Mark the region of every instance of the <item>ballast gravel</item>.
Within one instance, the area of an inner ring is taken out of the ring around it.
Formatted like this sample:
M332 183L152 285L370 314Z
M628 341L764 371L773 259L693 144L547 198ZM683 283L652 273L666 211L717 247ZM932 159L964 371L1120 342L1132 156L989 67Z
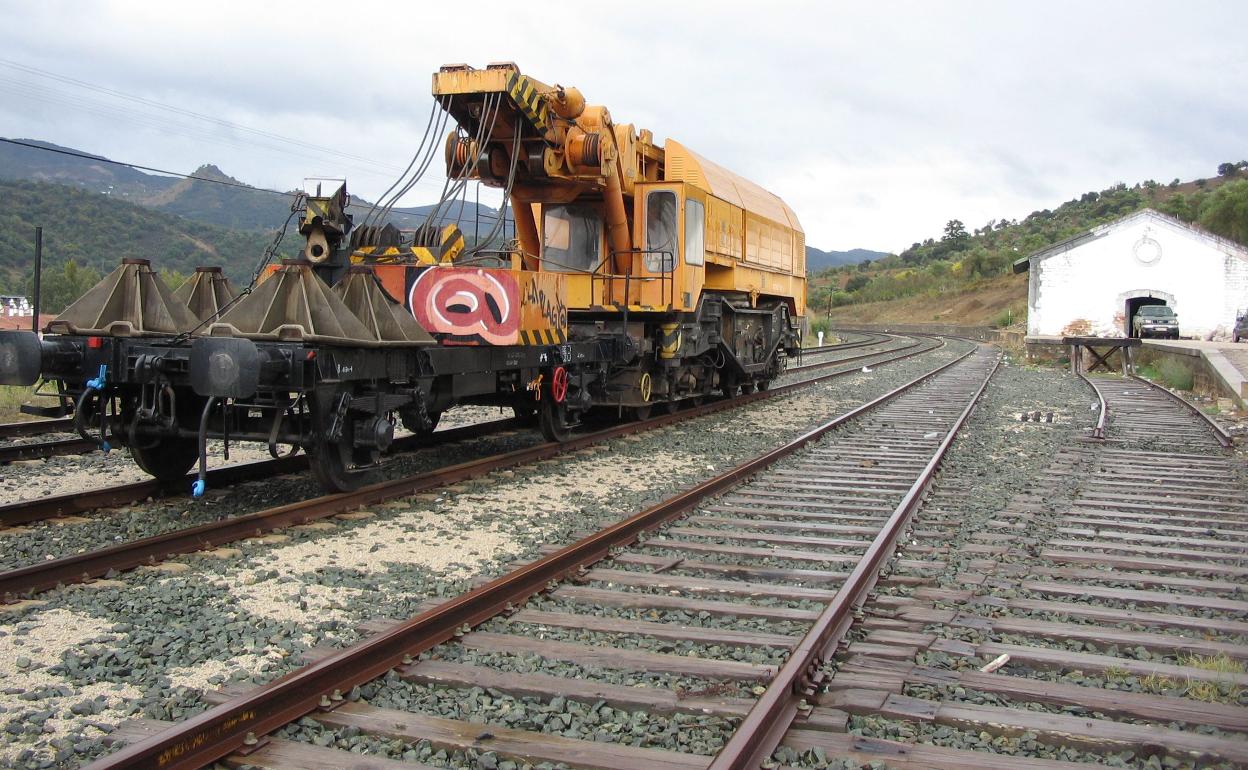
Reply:
M957 590L968 588L962 577L984 570L972 562L986 558L984 554L967 552L961 546L975 542L990 542L982 537L994 531L993 518L1019 493L1035 492L1045 504L1028 523L1027 537L1043 541L1045 529L1059 523L1079 474L1053 479L1047 472L1058 453L1077 446L1096 419L1091 391L1079 379L1058 370L1014 366L1011 361L990 384L975 414L943 464L934 495L915 518L915 530L940 528L947 533L948 552L940 555L946 566L935 574L935 586ZM1191 759L1178 756L1124 752L1100 753L1073 748L1030 732L1008 735L872 716L853 716L848 727L852 734L997 754L1093 763L1139 770L1195 767ZM1132 648L1074 642L1060 642L1000 633L986 634L964 627L930 624L923 631L970 642L993 641L1112 655L1125 659L1176 661L1172 657ZM1144 679L1118 671L1039 670L1008 662L1003 670L1012 675L1122 691L1156 692ZM1031 710L1072 713L1059 707L1033 703L1019 703L968 688L909 685L906 694L916 697L984 705L1011 705ZM928 650L909 662L941 669L976 670L988 662L990 656L958 656ZM800 753L784 748L772 757L781 764L823 769L859 766L818 752ZM913 588L894 579L921 574L917 570L894 566L890 572L895 581L877 586L877 595L912 596ZM1026 598L1030 594L1003 580L986 582L979 590L990 598ZM1015 615L985 602L967 605L936 602L939 608L1006 616ZM996 558L1006 564L1056 566L1037 559L1033 553ZM1054 412L1054 422L1021 421L1022 412ZM1173 728L1224 736L1231 735L1207 726L1169 724ZM1018 612L1017 616L1077 623L1077 618ZM1210 610L1168 608L1164 611L1216 617ZM865 634L855 629L850 638L861 639ZM1110 606L1121 604L1096 600L1095 604ZM1225 762L1198 766L1229 767ZM1171 444L1168 451L1184 451ZM1067 601L1089 601L1074 596Z
M99 620L108 630L47 651L63 663L49 672L73 699L97 682L135 687L133 695L88 717L61 710L63 724L42 720L42 698L5 712L0 727L0 751L26 752L16 767L76 767L109 751L97 726L134 716L181 720L205 707L200 690L229 683L264 683L301 665L299 653L317 645L344 645L359 639L355 624L376 617L407 618L429 599L460 594L477 577L501 574L515 558L535 558L543 545L567 542L603 521L618 520L900 384L967 349L966 343L952 343L948 348L729 412L705 417L423 495L374 506L366 512L241 543L219 551L179 558L186 570L143 569L105 581L50 592L0 618L2 632L24 623L40 626L48 614L62 609ZM125 540L302 497L311 480L299 476L239 486L206 501L169 500L93 517L90 524L36 526L0 537L11 565L99 546L119 536ZM533 431L412 453L408 472L538 440ZM667 677L655 684L696 689L707 683ZM5 676L13 662L0 661Z

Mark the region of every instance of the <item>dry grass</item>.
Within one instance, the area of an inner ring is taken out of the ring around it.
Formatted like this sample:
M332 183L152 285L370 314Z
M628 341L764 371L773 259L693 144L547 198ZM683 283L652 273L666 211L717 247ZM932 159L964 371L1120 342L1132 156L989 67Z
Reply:
M1186 678L1183 682L1171 677L1153 673L1141 680L1141 686L1148 691L1158 693L1169 691L1180 690L1185 697L1209 703L1237 703L1243 688L1232 681L1230 675L1244 674L1246 670L1243 661L1233 660L1224 654L1214 656L1187 655L1180 660L1181 665L1226 676L1216 676L1210 679L1200 679Z
M962 291L947 294L914 296L902 299L842 306L832 310L831 319L835 325L848 326L854 323L880 323L949 324L987 326L996 325L1006 316L1015 324L1026 320L1027 296L1027 274L1000 276L982 281Z
M34 401L34 388L21 386L0 386L0 421L16 421L37 418L19 413L19 408L22 404Z

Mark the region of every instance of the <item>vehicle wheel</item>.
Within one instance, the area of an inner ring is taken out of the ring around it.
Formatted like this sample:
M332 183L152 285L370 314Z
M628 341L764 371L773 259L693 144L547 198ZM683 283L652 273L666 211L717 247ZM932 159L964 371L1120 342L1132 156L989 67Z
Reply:
M163 482L179 481L196 465L199 456L197 439L183 437L163 437L146 447L134 446L129 447L130 454L137 465L148 474Z
M666 400L668 401L658 402L660 410L666 414L674 414L680 409L680 402L676 400Z
M307 450L311 467L315 476L323 489L328 492L346 492L355 490L371 482L375 474L370 467L377 462L379 453L374 450L354 447L352 439L354 435L356 418L348 411L337 440L332 439L328 434L339 400L345 390L333 388L314 391L311 397L312 431L312 441ZM436 419L430 415L436 426Z
M756 389L756 383L753 381L749 381L741 384L741 393L744 395L749 395L754 393Z
M626 414L631 421L643 421L650 418L652 411L652 407L649 403L645 405L630 407L626 409Z
M544 399L541 403L538 413L539 421L539 426L544 437L549 441L562 443L570 438L571 430L567 417L566 403L558 403L551 399Z
M770 380L763 379L758 381L756 386L758 391L767 391L769 388L771 383Z

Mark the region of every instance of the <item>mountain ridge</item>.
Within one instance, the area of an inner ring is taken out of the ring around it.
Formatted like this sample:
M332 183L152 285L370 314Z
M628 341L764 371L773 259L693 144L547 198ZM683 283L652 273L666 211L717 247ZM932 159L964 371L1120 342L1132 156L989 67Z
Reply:
M212 163L204 163L185 179L147 173L112 161L104 156L36 139L16 139L44 150L0 142L0 181L31 181L59 184L114 197L141 206L207 224L237 230L273 232L289 216L289 201L271 191L248 186ZM489 232L500 213L495 209L468 201L450 203L440 220L459 220L461 228L470 239ZM832 267L885 257L888 253L858 248L842 251L828 251L806 246L807 273L813 274ZM438 204L393 208L388 219L400 228L414 228L424 223ZM374 204L354 195L350 212L359 217ZM57 153L72 153L102 162L92 164L89 159ZM232 186L218 185L213 182L225 182Z

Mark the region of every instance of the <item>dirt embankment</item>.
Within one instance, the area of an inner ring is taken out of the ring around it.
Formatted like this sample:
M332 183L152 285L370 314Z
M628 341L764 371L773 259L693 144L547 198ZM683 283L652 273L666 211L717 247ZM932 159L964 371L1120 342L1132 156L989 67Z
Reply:
M986 280L959 292L932 296L918 296L895 300L843 306L833 309L830 317L834 324L871 323L904 323L927 324L934 323L968 325L1013 325L1025 322L1027 302L1027 274L1000 276Z

